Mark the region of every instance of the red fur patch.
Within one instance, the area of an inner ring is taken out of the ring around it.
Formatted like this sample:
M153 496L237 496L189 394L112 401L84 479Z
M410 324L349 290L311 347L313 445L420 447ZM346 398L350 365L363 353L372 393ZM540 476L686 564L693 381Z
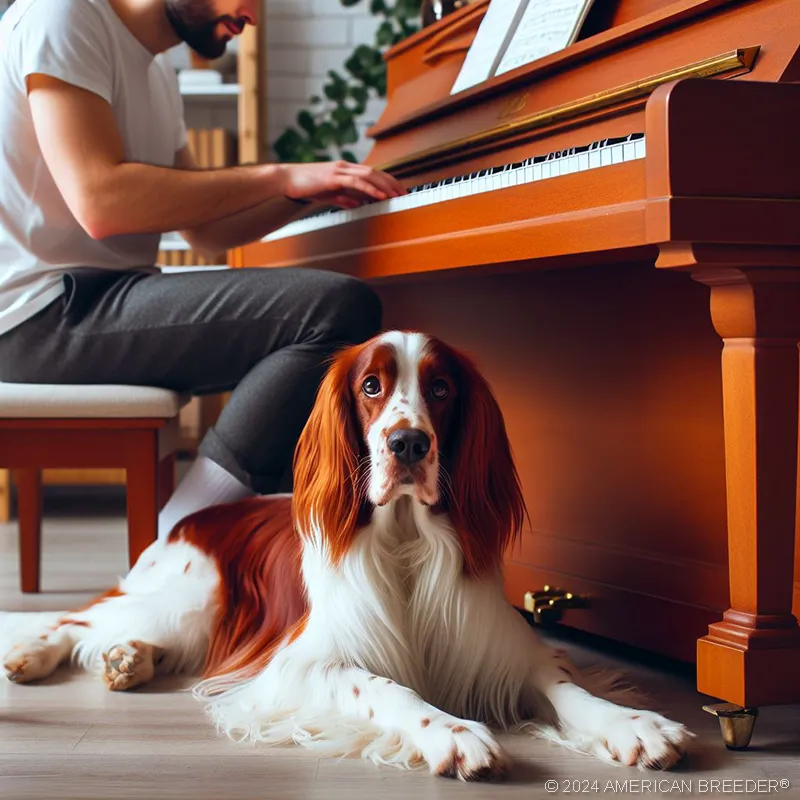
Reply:
M330 556L334 563L339 563L348 550L358 527L366 523L371 509L365 498L359 460L366 452L355 408L355 391L370 374L367 347L357 346L346 349L334 359L320 386L315 405L299 439L294 458L294 484L293 507L295 523L301 529L308 532L315 521L326 538Z
M240 672L245 676L255 675L267 666L280 642L290 630L294 639L304 627L307 605L302 586L300 570L301 542L292 525L290 499L286 497L256 497L232 503L210 507L186 518L170 535L170 540L183 540L193 545L216 561L220 576L219 611L214 621L204 672L207 677Z
M70 611L68 615L61 618L55 625L51 626L51 630L56 631L61 625L71 625L85 627L91 627L91 623L87 621L79 620L74 619L71 615L77 614L85 611L98 604L115 597L119 597L125 594L117 588L113 588L94 598L85 605Z
M428 401L440 441L444 463L450 477L448 493L433 510L450 513L464 556L464 569L469 576L478 577L494 571L501 562L506 551L521 535L526 510L519 477L514 462L502 414L488 383L468 356L435 339L431 343L428 357L422 362L421 383L428 385L437 377L446 378L456 396L452 408L446 403L439 405Z

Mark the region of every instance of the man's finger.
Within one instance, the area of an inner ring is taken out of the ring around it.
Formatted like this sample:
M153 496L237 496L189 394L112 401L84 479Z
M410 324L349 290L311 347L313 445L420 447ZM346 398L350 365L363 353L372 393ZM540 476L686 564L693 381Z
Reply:
M387 194L377 187L365 180L354 175L342 175L341 180L342 186L355 191L368 197L377 200L383 200L387 198Z
M359 175L363 177L371 183L380 187L389 196L400 196L406 194L406 191L400 183L393 176L386 172L372 169L371 167L359 164L347 164L347 170L353 174Z
M390 197L400 196L405 193L402 188L395 179L383 172L378 171L373 173L366 179L380 188Z

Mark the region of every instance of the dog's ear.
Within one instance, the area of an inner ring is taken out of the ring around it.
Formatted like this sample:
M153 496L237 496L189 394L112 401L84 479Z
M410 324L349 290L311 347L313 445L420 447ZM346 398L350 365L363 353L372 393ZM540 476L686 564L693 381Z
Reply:
M336 562L344 555L352 540L364 501L364 482L359 480L359 465L363 444L355 418L354 405L350 383L350 366L353 361L353 352L345 351L334 359L320 386L314 407L298 441L293 461L294 473L293 506L294 523L304 537L323 537L329 556Z
M467 572L475 576L488 574L499 568L505 551L521 534L526 508L502 413L488 383L469 357L462 353L451 349L460 386L459 408L448 449L449 486L443 487L447 500L447 509L460 539Z

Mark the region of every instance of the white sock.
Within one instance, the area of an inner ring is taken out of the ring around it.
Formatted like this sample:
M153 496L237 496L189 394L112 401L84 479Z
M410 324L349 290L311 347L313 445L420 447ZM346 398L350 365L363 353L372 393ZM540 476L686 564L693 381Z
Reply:
M186 516L207 507L221 503L232 502L255 494L252 490L215 462L204 456L198 456L164 508L160 513L158 523L158 538L161 542L166 539L174 526Z

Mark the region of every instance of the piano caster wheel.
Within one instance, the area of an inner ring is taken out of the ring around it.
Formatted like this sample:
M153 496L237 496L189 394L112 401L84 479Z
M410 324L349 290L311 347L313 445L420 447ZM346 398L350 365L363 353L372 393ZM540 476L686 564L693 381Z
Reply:
M758 708L743 708L735 704L723 703L725 704L707 705L703 706L703 710L718 717L722 735L726 747L731 750L743 750L747 748L750 742L758 713Z

